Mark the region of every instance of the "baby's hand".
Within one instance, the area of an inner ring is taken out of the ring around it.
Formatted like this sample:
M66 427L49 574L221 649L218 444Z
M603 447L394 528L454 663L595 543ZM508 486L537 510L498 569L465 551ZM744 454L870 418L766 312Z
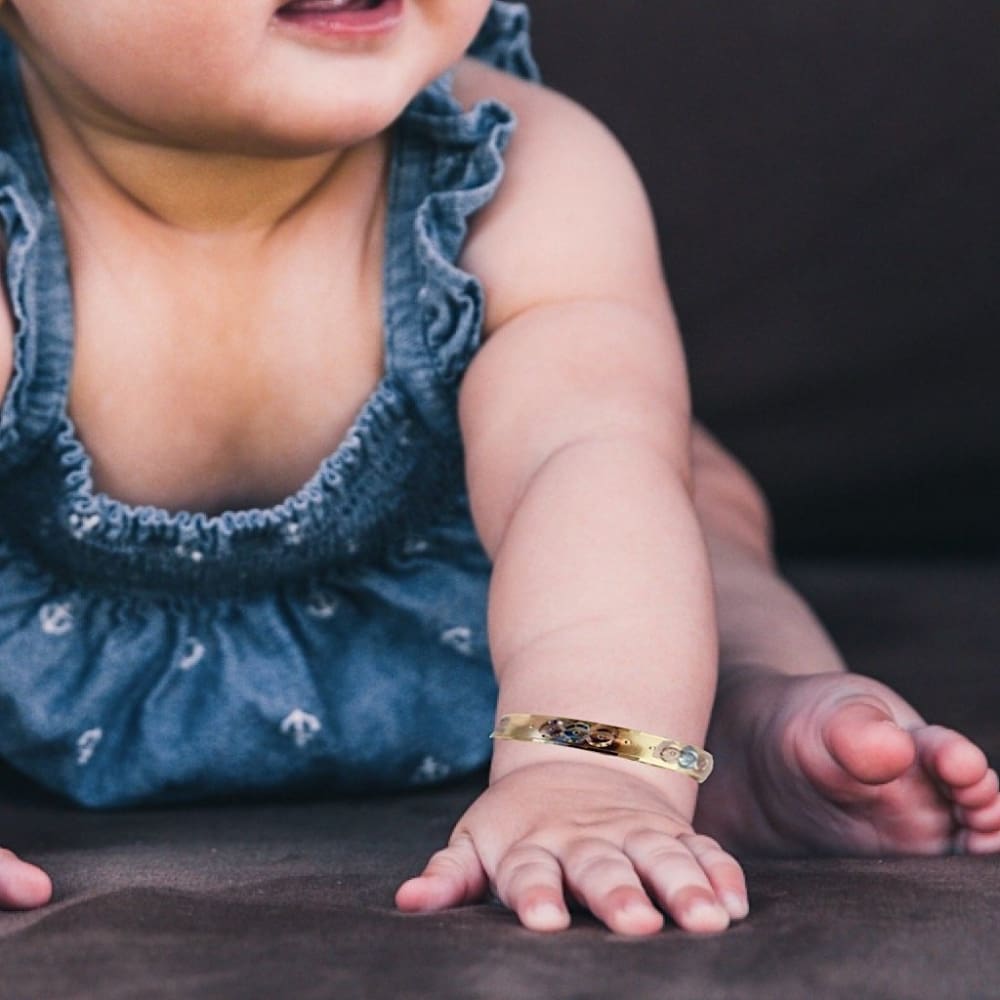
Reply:
M21 860L11 851L0 848L0 911L30 909L44 905L50 900L52 893L52 885L50 879L42 870L31 864Z
M515 911L525 927L540 931L564 930L571 923L563 888L613 931L628 935L654 934L664 925L660 907L682 928L695 932L720 931L749 912L744 874L736 861L711 839L694 833L690 824L670 802L666 789L662 795L650 781L599 765L555 762L519 768L493 783L467 811L457 825L447 847L434 855L421 875L404 883L397 892L396 903L403 911L433 911L478 900L490 886L502 902ZM664 782L688 779L663 774Z

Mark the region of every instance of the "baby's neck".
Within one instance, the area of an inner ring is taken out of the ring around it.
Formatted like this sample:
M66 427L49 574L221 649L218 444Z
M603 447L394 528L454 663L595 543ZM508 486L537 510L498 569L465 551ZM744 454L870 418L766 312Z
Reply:
M101 206L131 215L136 223L153 223L158 229L201 235L267 237L321 197L327 209L335 212L338 201L349 215L357 215L359 189L371 191L372 173L381 174L385 141L379 137L356 146L297 157L268 157L164 145L101 128L97 123L79 120L27 68L23 82L50 164L58 164L54 180L61 196L71 205Z

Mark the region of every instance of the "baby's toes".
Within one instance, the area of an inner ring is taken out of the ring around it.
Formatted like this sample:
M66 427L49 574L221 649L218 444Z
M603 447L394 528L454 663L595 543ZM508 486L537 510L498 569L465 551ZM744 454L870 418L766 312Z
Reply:
M998 791L997 773L991 768L979 781L965 788L956 789L953 797L956 804L955 814L960 824L969 830L984 834L991 834L1000 831L1000 795Z
M1000 830L1000 798L992 803L977 809L958 809L958 817L963 826L973 830L987 833Z
M912 735L897 725L889 708L879 700L846 701L829 715L822 729L822 740L831 757L852 779L867 785L885 784L901 776L912 764L916 754Z
M990 832L983 832L967 829L961 831L957 839L958 847L962 853L976 855L990 855L1000 853L1000 830L994 830Z
M964 810L978 810L992 805L998 801L998 792L1000 785L996 771L990 769L977 781L964 787L954 787L951 791L951 797L957 806Z
M929 775L945 788L949 798L955 799L961 789L971 789L987 775L988 762L983 751L962 734L940 726L925 726L913 731L921 765Z

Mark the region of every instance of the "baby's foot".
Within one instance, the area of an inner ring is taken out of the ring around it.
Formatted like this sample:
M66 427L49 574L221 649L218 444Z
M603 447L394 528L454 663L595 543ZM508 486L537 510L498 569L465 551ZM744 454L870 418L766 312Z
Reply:
M791 677L760 670L724 670L708 741L716 757L716 771L701 790L695 826L736 854L916 855L961 852L979 855L1000 851L1000 802L997 773L990 769L982 751L958 732L926 724L906 702L884 685L857 674L833 673Z

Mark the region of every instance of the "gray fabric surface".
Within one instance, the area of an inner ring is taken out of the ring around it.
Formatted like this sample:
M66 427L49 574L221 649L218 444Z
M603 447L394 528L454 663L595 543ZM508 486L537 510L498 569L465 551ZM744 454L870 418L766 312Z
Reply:
M57 881L57 900L44 911L0 915L0 999L24 998L255 997L498 998L601 1000L622 994L637 998L724 998L825 997L886 998L994 997L1000 994L1000 958L996 929L1000 903L1000 858L752 860L747 864L754 912L746 923L720 936L695 940L670 927L652 940L617 939L584 914L566 934L543 938L520 929L511 913L489 902L437 915L401 915L392 908L393 889L442 843L479 781L455 787L394 798L296 803L218 804L193 808L97 814L80 812L13 786L0 799L0 830L7 841L47 867ZM829 621L855 665L890 680L935 720L964 727L1000 761L1000 688L996 676L1000 641L1000 567L967 565L831 566L799 566L796 577Z

